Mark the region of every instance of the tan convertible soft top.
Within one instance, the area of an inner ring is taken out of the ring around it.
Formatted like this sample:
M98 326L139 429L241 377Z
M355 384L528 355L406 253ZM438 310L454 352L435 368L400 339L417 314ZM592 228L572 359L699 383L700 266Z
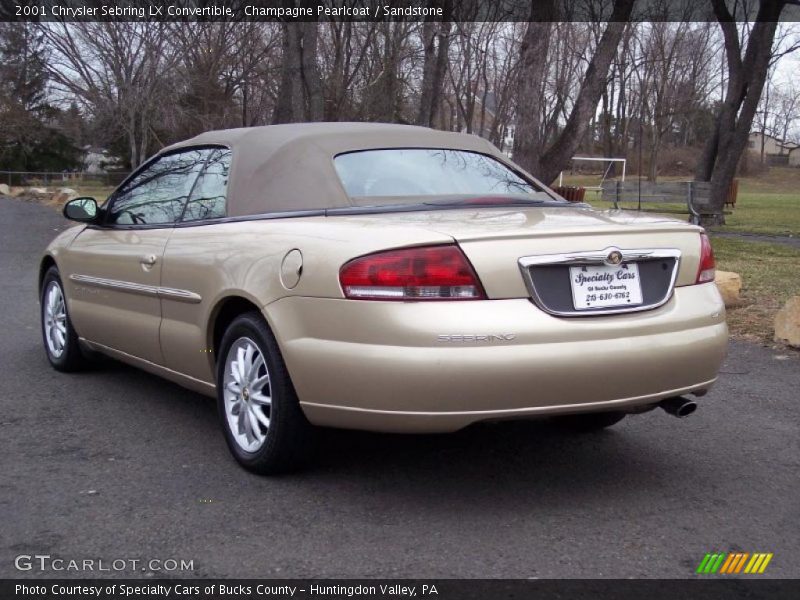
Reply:
M232 149L233 155L228 187L228 216L241 216L268 212L347 207L352 205L334 168L333 159L336 155L352 151L389 148L441 148L466 150L491 155L509 165L507 158L487 140L474 135L445 132L414 126L373 123L303 123L222 130L207 132L164 149L162 153L189 146L208 145L223 145Z

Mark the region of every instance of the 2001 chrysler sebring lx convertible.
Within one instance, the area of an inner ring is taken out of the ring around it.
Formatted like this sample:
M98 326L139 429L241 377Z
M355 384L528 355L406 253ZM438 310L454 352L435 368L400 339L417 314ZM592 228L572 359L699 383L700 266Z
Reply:
M723 303L714 282L714 258L703 229L675 220L596 210L566 202L480 137L398 125L340 123L287 125L209 132L165 149L129 177L100 208L92 198L75 199L65 206L64 216L83 223L60 234L47 249L40 270L41 315L44 347L54 368L71 372L93 351L106 354L218 399L219 416L231 452L244 467L267 474L296 466L310 446L314 425L392 432L449 432L479 421L554 416L581 430L597 429L660 405L680 417L696 408L686 394L703 395L714 382L726 350L727 333Z

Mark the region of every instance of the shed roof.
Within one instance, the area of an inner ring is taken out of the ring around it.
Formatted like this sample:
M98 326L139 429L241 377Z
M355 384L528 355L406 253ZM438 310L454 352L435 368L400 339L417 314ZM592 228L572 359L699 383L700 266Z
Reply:
M228 186L228 216L240 216L275 211L348 207L351 203L334 168L333 159L338 154L360 150L394 148L438 148L466 150L491 155L506 163L507 159L498 149L486 140L474 135L446 132L416 126L374 123L336 123L290 124L211 131L165 148L162 153L185 147L204 145L221 145L231 148L233 154Z

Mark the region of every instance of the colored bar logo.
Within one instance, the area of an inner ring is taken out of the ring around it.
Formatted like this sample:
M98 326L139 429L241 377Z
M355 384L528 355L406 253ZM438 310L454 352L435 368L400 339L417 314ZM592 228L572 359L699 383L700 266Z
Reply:
M730 553L706 553L696 570L696 574L762 574L773 557L773 553L751 553L734 552Z

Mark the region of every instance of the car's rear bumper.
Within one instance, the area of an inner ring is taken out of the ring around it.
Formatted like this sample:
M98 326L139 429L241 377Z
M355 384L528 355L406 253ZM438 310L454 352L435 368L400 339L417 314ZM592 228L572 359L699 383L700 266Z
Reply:
M297 297L282 299L264 308L273 326L304 411L314 424L381 431L412 432L454 431L476 421L589 411L632 410L668 397L709 388L715 380L727 347L724 306L714 284L678 287L669 302L656 310L615 316L559 318L545 314L526 299L417 303L378 302Z

